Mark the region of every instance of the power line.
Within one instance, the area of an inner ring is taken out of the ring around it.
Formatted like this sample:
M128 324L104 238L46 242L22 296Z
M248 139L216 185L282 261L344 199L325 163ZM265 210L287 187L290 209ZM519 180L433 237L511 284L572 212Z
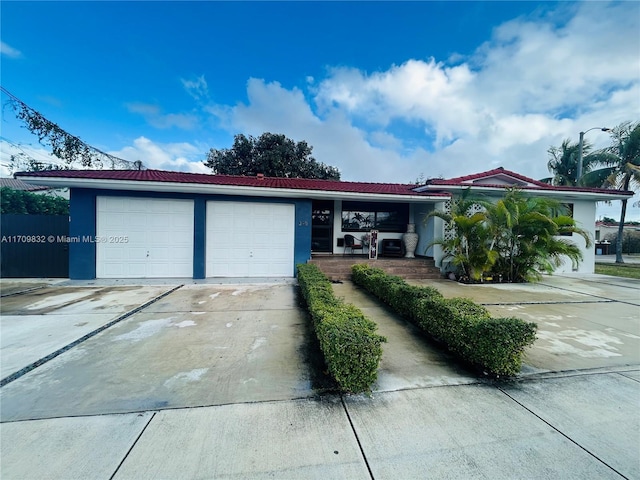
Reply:
M35 161L40 161L50 163L48 164L63 166L62 160L52 155L47 155L35 149L29 152L25 151L24 146L9 139L3 136L0 136L0 140L10 145L20 151L19 155L23 155ZM36 159L35 156L39 156L40 160ZM10 155L12 153L4 152ZM30 144L29 148L33 148Z
M15 115L25 122L30 132L37 134L41 143L46 138L53 150L53 154L70 165L74 161L79 160L84 167L94 166L94 162L103 165L101 157L106 158L114 169L116 165L132 169L142 169L141 162L132 162L107 153L86 143L78 137L67 132L54 123L47 119L41 114L11 93L4 87L0 85L0 90L9 97L9 101L15 110L19 110ZM62 159L56 152L70 156Z

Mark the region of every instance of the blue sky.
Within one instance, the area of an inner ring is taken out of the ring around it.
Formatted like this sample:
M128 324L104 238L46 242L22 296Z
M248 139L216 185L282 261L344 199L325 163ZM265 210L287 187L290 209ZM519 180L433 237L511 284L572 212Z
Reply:
M210 148L229 148L236 133L258 136L266 130L310 143L317 160L340 168L344 180L392 182L411 182L418 178L469 174L501 166L535 178L547 177L548 148L570 138L577 143L579 131L640 119L640 2L204 2L2 2L2 86L72 134L103 150L129 160L142 160L148 168L206 172L201 162ZM2 165L18 147L42 161L47 154L5 106L2 118ZM608 134L593 130L584 137L596 147L609 145ZM618 206L599 208L601 215L617 216ZM628 218L640 218L640 207L631 207Z

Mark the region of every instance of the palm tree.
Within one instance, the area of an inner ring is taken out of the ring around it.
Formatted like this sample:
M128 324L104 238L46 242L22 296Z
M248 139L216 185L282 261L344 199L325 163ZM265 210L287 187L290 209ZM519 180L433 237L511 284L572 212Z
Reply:
M592 244L587 232L577 227L574 219L562 213L563 207L558 201L539 197L527 197L518 189L508 189L503 198L495 202L472 196L468 188L462 196L452 199L451 213L431 212L428 217L438 217L447 222L455 235L451 238L434 241L431 245L438 244L444 248L446 257L451 258L453 264L459 268L461 275L475 281L481 280L486 272L501 276L505 281L514 282L538 280L542 272L551 273L568 257L575 266L582 258L580 247L560 236L569 233L576 233L584 237L588 247Z
M613 145L590 155L590 162L599 164L604 167L589 173L583 177L585 185L596 185L608 188L613 188L626 191L640 186L640 122L633 124L629 122L624 122L612 130ZM623 233L628 199L621 200L622 204L616 246L616 263L624 263L622 256Z
M572 144L569 139L565 139L560 147L551 146L548 150L550 158L548 165L549 172L554 176L542 179L541 181L557 186L573 186L577 185L579 179L576 178L579 152L579 143ZM594 164L587 155L583 160L583 172L589 172L592 168ZM586 155L591 146L584 142L583 145L583 155Z
M480 197L471 195L471 190L467 189L458 197L451 198L451 213L436 211L431 212L426 218L437 217L445 221L453 234L452 238L436 240L426 247L441 245L445 254L444 258L450 258L452 263L460 269L461 275L474 281L481 280L484 272L489 271L497 259L497 252L491 252L488 247L490 239L490 233L487 227L485 211L475 211L476 204L486 208L490 204Z
M507 281L515 282L539 280L541 272L551 273L568 257L575 266L583 258L579 247L562 237L563 234L574 233L581 235L590 247L591 241L587 232L577 227L575 220L564 212L564 208L558 201L539 197L525 197L518 189L509 189L504 197L488 207L486 211L486 216L492 236L490 249L498 251L498 259L493 268L494 272L502 276Z

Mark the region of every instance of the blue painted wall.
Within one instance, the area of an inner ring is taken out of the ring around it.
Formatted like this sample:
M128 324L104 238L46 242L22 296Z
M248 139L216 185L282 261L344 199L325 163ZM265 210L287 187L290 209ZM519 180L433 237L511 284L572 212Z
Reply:
M94 239L96 234L96 196L94 191L82 189L70 189L70 216L69 233L70 237L79 237L81 241L76 243L69 243L69 278L74 279L94 279L96 276L96 244L90 239Z
M297 272L295 267L299 264L307 262L311 257L311 240L312 230L311 226L312 220L312 200L297 200L295 203L295 232L294 255L294 270L293 275L296 276Z
M194 237L193 276L194 279L202 279L206 278L206 260L205 256L206 246L206 199L201 197L196 197L194 203Z
M122 196L144 198L169 198L194 200L194 236L193 279L204 279L206 274L206 201L235 201L295 204L294 261L292 267L292 276L296 273L295 265L305 262L311 258L311 223L312 203L311 199L295 199L239 196L188 194L113 190L71 189L70 198L70 209L71 215L70 236L96 237L96 196ZM70 243L70 279L96 279L96 245L91 242Z

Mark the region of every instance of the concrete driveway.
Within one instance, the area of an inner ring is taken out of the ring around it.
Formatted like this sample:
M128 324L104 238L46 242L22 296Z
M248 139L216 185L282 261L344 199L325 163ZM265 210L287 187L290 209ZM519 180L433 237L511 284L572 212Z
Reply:
M298 307L294 284L249 285L185 285L173 291L177 286L53 287L4 298L2 304L2 353L3 373L15 371L120 316L149 302L147 306L3 387L0 393L2 404L0 415L1 421L125 412L255 401L288 399L313 396L305 348L307 325L304 314Z
M0 387L0 477L16 479L47 478L53 479L330 478L378 479L415 478L640 478L640 282L593 275L585 278L547 277L540 284L466 286L446 281L428 281L448 296L466 296L484 304L497 315L515 315L539 323L539 338L527 354L522 376L515 382L496 383L477 377L378 302L349 283L334 285L337 294L360 307L388 338L373 395L344 396L315 389L324 374L311 356L307 315L297 305L295 284L287 283L217 285L169 282L143 285L62 283L3 298L1 325L3 378L57 351L58 355Z
M444 280L424 281L419 283L436 286L446 297L467 297L487 307L493 315L501 317L512 316L535 322L538 326L537 341L525 354L523 374L542 372L580 370L594 368L640 365L640 281L600 275L580 276L545 276L541 282L532 284L502 284L466 285Z

